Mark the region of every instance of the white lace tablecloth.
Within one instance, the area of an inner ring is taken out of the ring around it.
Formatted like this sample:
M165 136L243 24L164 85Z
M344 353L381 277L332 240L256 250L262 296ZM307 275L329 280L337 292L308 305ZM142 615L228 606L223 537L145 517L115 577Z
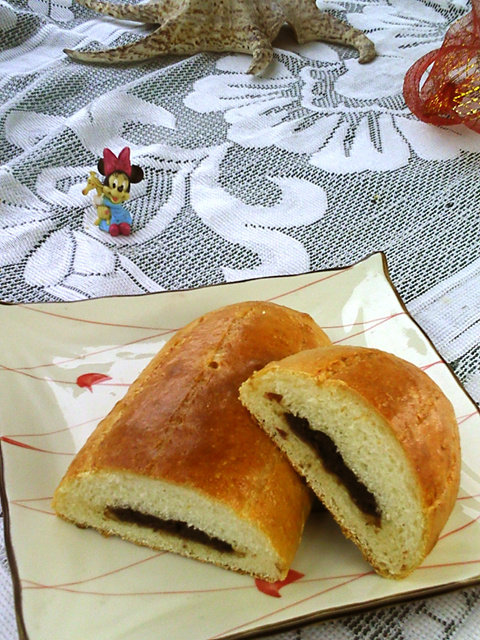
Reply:
M418 121L406 108L402 95L403 76L414 61L440 45L448 25L470 10L468 0L326 0L318 4L366 32L376 44L379 57L370 65L358 65L355 51L318 42L298 47L286 33L276 43L274 62L261 77L247 76L248 56L231 54L202 54L184 58L169 57L119 69L82 65L66 59L62 49L125 43L147 32L149 27L99 17L69 0L0 0L0 300L11 302L67 301L116 294L135 294L348 265L375 251L385 251L392 280L410 311L477 403L480 399L480 221L479 208L480 136L464 127L436 128ZM480 638L480 587L470 587L453 593L323 623L273 636L278 640L430 639L469 640ZM146 180L132 187L133 235L118 239L101 232L93 223L95 210L81 191L105 146L117 151L130 145L133 161L144 169ZM10 576L3 545L0 549L0 640L16 639Z

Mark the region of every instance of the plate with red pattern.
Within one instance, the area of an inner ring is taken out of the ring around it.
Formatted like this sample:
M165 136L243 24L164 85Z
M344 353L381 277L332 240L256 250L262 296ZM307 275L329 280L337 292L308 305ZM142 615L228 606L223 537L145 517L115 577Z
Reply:
M3 395L0 411L2 478L2 497L8 555L14 580L15 602L20 635L31 640L51 640L60 636L69 640L140 638L144 640L213 640L248 637L281 630L338 615L480 583L480 417L475 406L428 339L409 315L392 285L383 254L377 253L350 267L290 276L281 276L187 290L63 303L1 305L0 373ZM51 507L52 494L72 459L93 430L172 334L197 316L232 302L265 299L309 313L335 343L374 347L389 351L419 366L438 383L453 404L460 430L462 450L461 486L456 505L434 549L416 571L404 580L389 580L376 575L353 544L344 538L328 513L317 511L311 514L299 549L286 580L273 585L190 559L137 546L113 537L106 538L92 530L80 529L57 518Z

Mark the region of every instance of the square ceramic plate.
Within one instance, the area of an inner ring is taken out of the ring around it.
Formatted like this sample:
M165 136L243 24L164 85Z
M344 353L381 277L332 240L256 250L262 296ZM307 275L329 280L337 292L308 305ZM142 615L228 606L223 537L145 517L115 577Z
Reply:
M100 639L199 640L247 637L336 615L480 582L480 419L476 408L406 311L390 283L383 254L375 254L350 268L288 277L277 277L184 291L66 303L1 306L1 442L3 465L3 495L8 551L14 577L19 624L23 636L32 640L51 640L60 634L70 640ZM98 423L174 331L197 316L227 303L255 299L269 300L310 313L334 342L370 346L392 352L424 369L442 388L454 405L461 434L463 461L461 488L457 504L437 544L422 566L404 581L391 581L374 575L355 547L345 540L327 513L311 515L287 585L280 585L269 595L260 590L254 579L167 553L159 553L62 522L51 512L51 496L72 458Z

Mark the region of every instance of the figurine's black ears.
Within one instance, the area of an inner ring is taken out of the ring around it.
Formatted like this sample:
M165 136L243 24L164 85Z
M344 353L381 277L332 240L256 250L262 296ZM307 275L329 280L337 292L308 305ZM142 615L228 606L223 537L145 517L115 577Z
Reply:
M136 165L132 165L131 168L130 182L133 183L137 183L143 180L144 178L144 173L142 169L138 166Z
M102 157L101 159L99 159L97 164L97 168L100 174L105 176L104 161Z

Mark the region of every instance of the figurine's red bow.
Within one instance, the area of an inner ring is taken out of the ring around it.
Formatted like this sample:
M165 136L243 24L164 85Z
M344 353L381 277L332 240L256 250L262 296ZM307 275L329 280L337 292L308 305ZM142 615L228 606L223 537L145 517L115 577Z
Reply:
M128 147L123 148L118 157L109 149L105 148L103 153L104 167L104 175L108 176L115 171L123 171L129 178L131 175L130 148Z

